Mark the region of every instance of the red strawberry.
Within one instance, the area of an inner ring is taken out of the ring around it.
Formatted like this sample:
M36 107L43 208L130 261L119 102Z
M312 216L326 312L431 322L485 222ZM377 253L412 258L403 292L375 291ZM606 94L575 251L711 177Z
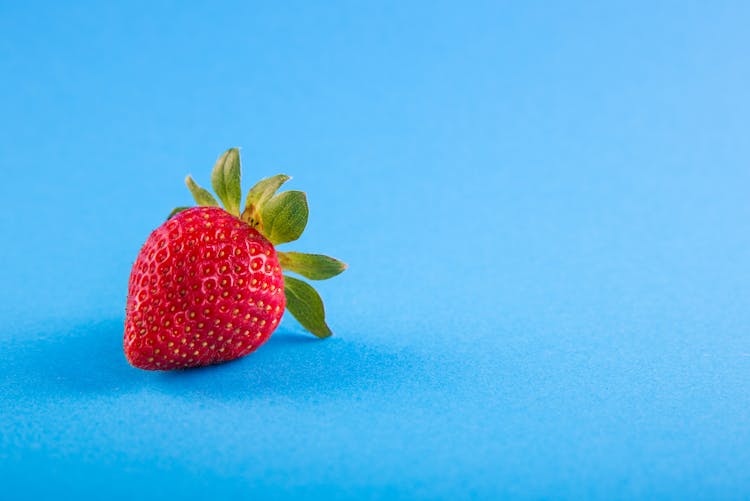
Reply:
M126 310L124 349L128 361L136 367L149 370L166 370L207 365L235 359L248 354L264 343L279 324L286 305L303 326L319 337L331 336L331 332L326 323L322 300L312 287L304 281L283 275L282 270L294 272L311 279L326 279L341 273L347 265L327 256L289 252L277 252L274 245L298 239L306 225L308 212L305 194L297 191L274 194L290 177L279 175L260 181L248 193L245 209L240 213L240 166L238 149L230 149L218 159L212 175L212 185L227 210L219 207L214 197L188 177L186 183L201 207L176 209L168 220L151 234L142 248L131 272Z

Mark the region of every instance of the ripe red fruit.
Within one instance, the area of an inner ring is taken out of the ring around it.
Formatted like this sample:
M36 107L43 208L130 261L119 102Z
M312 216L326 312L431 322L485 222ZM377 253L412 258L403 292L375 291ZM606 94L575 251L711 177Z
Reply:
M233 148L220 157L211 176L214 188L228 210L220 208L211 194L199 187L188 176L187 183L201 207L175 210L173 216L151 233L136 259L131 272L126 310L124 349L126 357L133 366L148 370L165 370L208 365L235 359L247 355L264 343L279 324L286 305L302 325L319 337L328 337L331 333L325 321L322 301L310 284L282 274L282 270L291 271L312 279L330 278L344 270L346 266L335 259L320 255L276 251L273 245L298 239L307 221L307 203L303 192L274 193L289 177L281 175L263 180L250 190L244 212L239 213L239 153Z
M128 295L125 335L125 353L131 364L137 367L154 370L206 365L245 356L266 341L282 317L284 309L283 277L274 246L255 229L221 209L213 207L198 207L181 212L154 231L144 245L132 269Z

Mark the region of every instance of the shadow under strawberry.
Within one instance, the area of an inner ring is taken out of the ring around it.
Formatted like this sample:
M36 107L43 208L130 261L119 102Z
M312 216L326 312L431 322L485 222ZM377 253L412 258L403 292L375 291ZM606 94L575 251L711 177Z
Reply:
M4 354L0 361L0 388L21 398L45 398L49 396L59 398L71 395L92 394L105 394L115 395L129 392L148 381L147 377L136 371L128 364L122 352L122 318L67 326L53 320L49 329L38 328L35 333L28 330L17 340L12 339L2 347Z
M121 348L122 319L113 319L34 333L22 340L6 343L0 363L0 390L6 395L20 400L57 399L68 396L78 398L102 396L112 397L141 392L163 394L170 397L198 398L223 401L281 396L297 399L356 398L359 394L373 391L389 393L414 382L416 377L428 369L412 354L363 344L355 334L323 341L280 327L267 343L245 358L200 369L188 369L174 372L150 373L135 369L127 363Z

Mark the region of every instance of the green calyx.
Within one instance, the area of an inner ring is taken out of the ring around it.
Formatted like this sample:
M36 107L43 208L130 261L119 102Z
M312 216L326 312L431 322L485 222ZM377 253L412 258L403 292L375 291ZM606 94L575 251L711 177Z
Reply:
M323 280L331 278L341 273L348 268L345 263L328 256L317 254L309 254L297 252L278 252L278 258L283 269L296 273L312 280Z
M250 189L246 197L244 208L241 207L241 170L239 149L231 148L222 154L216 162L211 175L211 184L225 210L255 228L275 246L296 240L302 235L307 223L309 212L306 194L300 191L288 191L277 193L280 187L291 178L283 173L261 180ZM325 309L321 298L312 286L304 281L284 274L284 280L287 309L307 330L320 338L330 337L332 333L325 320ZM277 252L282 269L286 272L295 273L311 280L325 280L341 273L348 267L345 263L325 255L294 252ZM188 175L185 182L198 206L220 207L219 201L208 191L200 186ZM169 214L168 218L190 207L177 207Z

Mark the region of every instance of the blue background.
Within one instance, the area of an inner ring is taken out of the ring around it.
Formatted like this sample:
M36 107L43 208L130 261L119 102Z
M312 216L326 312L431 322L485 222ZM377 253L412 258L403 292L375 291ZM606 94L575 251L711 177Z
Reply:
M0 476L4 497L234 495L293 497L462 498L747 498L750 494L750 135L750 9L747 2L588 2L349 2L189 3L181 2L2 2L0 6L0 231ZM252 356L223 366L178 373L148 373L129 367L121 350L128 271L143 241L174 206L191 202L182 180L190 172L206 186L213 161L227 146L242 146L245 182L282 171L295 176L289 187L308 191L312 214L306 235L289 248L337 255L351 264L345 275L320 285L336 337L317 342L288 317L269 342Z

